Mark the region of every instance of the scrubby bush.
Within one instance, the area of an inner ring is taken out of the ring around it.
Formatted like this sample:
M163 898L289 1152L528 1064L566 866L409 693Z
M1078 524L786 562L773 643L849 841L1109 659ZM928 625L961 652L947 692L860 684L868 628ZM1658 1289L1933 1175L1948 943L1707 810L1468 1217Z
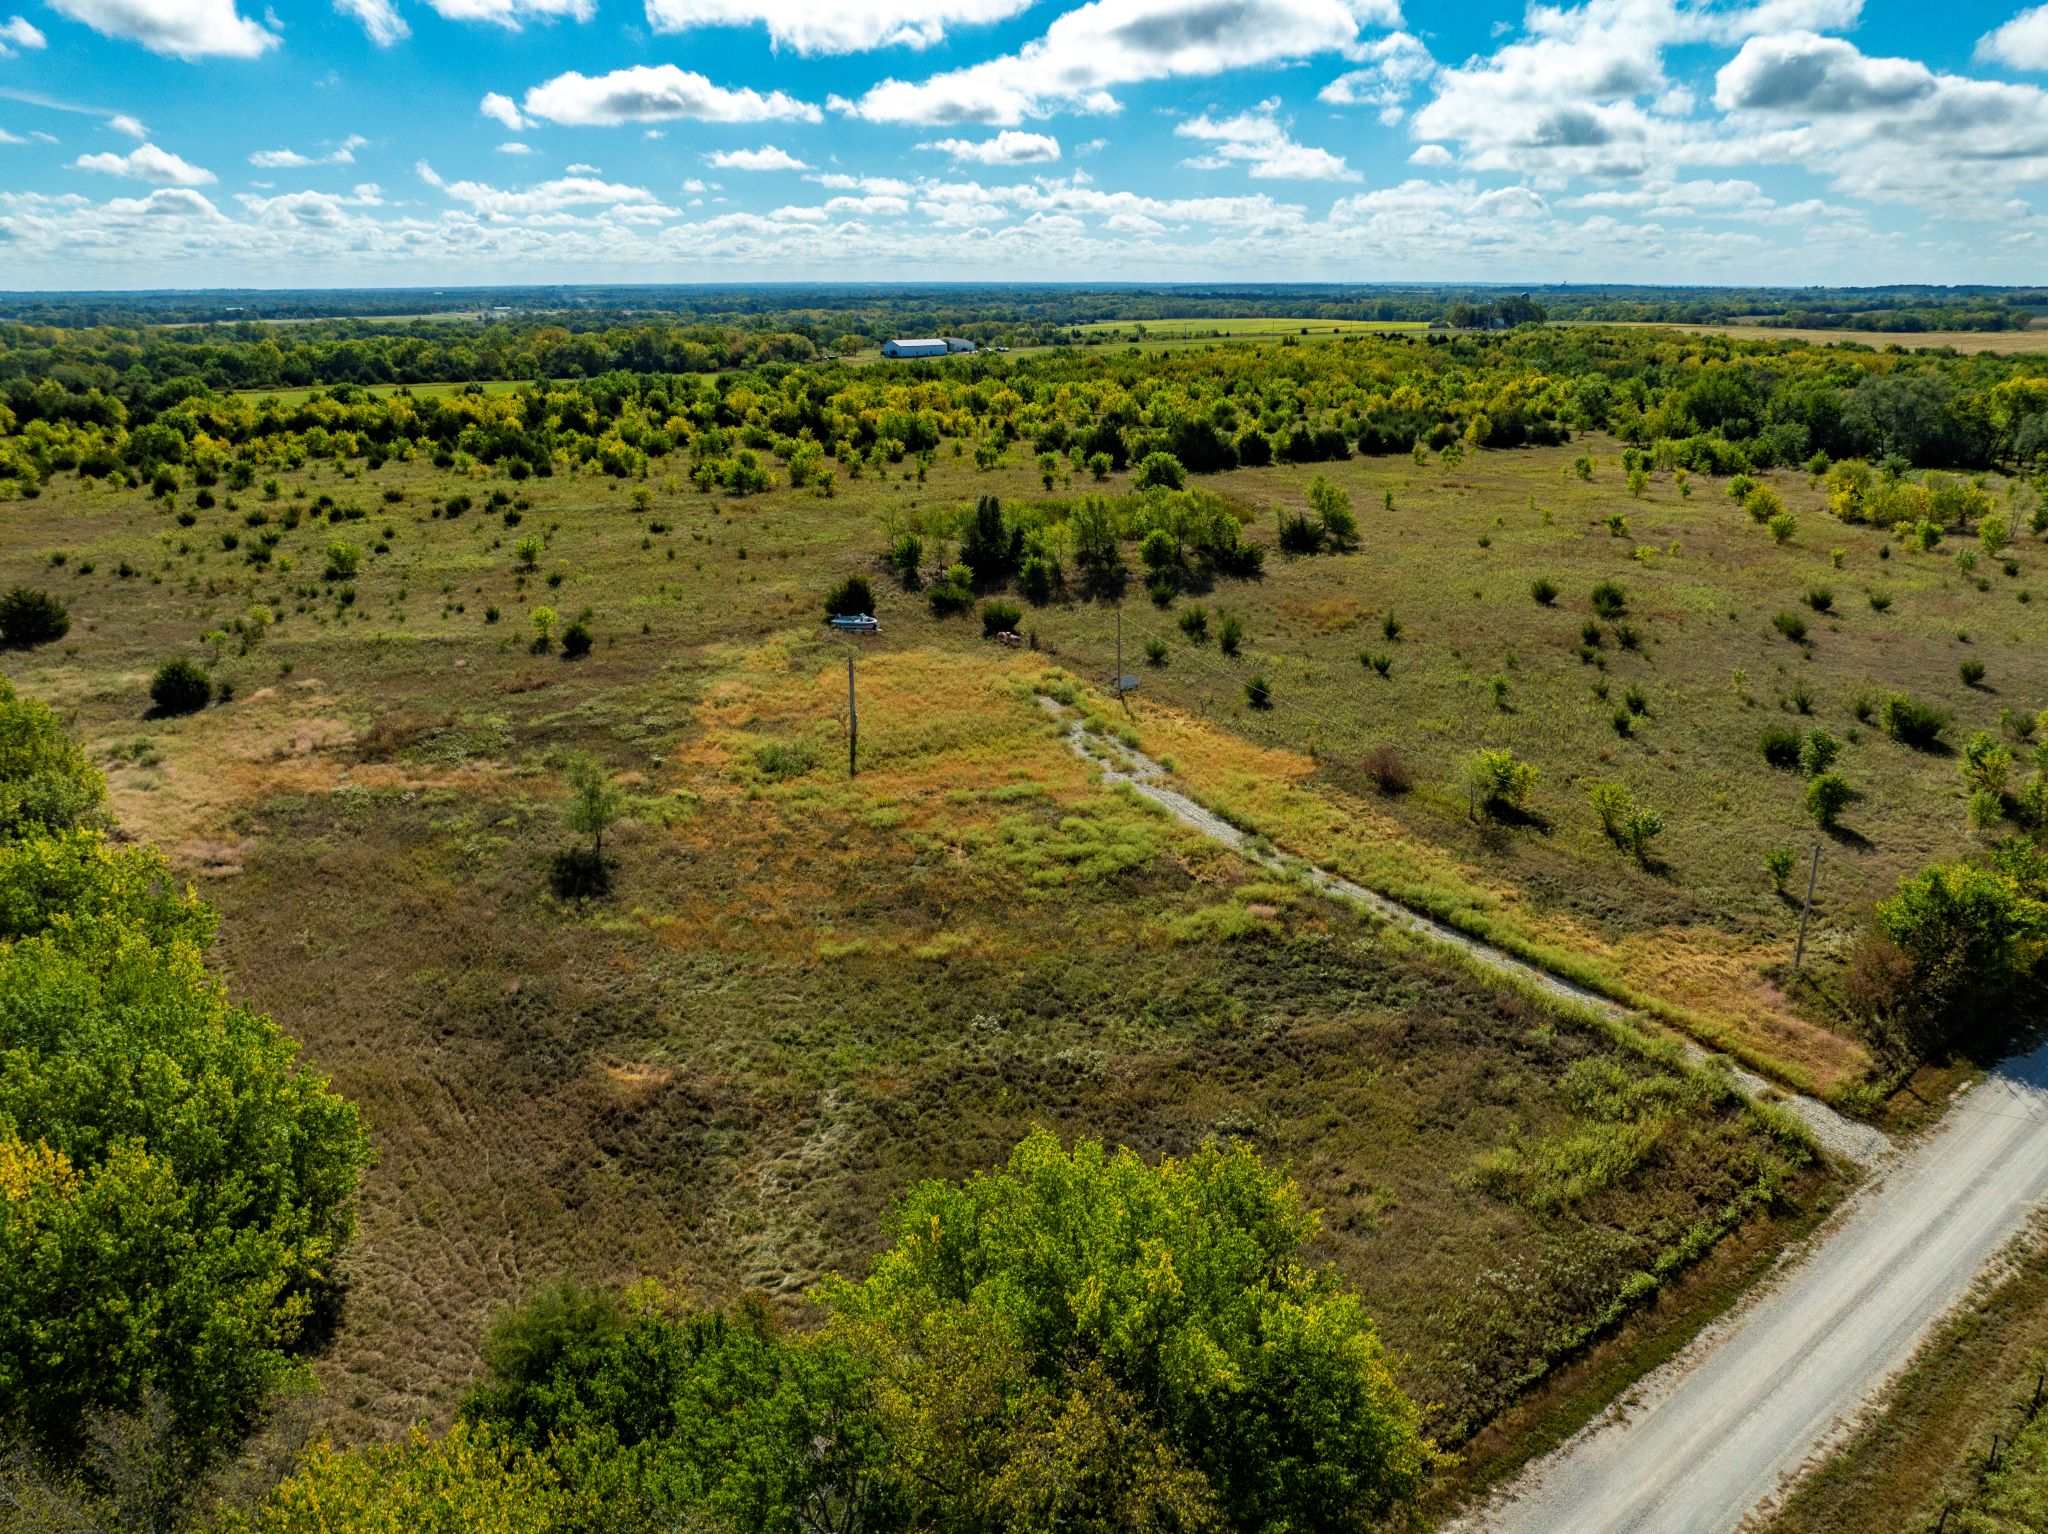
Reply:
M349 543L337 541L329 545L326 551L326 562L322 578L330 582L354 579L359 570L362 556L360 548Z
M825 1285L817 1329L785 1332L760 1303L702 1312L649 1285L619 1296L555 1284L492 1326L483 1348L485 1371L449 1437L343 1455L318 1450L262 1511L262 1534L363 1534L372 1529L552 1534L573 1529L1134 1530L1365 1529L1417 1496L1437 1462L1368 1317L1331 1268L1308 1260L1317 1225L1294 1186L1240 1143L1153 1165L1083 1140L1069 1152L1042 1131L1020 1145L1005 1167L963 1183L920 1184L890 1217L889 1243L864 1279Z
M1815 612L1824 614L1831 611L1834 603L1834 596L1832 590L1824 584L1810 588L1805 597L1806 604Z
M1245 692L1247 701L1252 708L1262 710L1270 707L1272 695L1270 685L1263 675L1255 673L1245 684Z
M1978 687L1984 680L1986 673L1985 662L1975 657L1968 657L1959 662L1958 673L1960 678L1965 685L1972 688Z
M872 586L866 576L858 573L848 576L829 591L824 600L826 617L853 616L871 616L875 611L875 600Z
M1799 764L1802 739L1798 731L1784 724L1772 723L1764 728L1760 741L1760 751L1767 763L1778 768L1791 768Z
M1144 650L1148 664L1156 668L1166 666L1169 656L1169 648L1164 641L1155 638L1147 641Z
M1775 615L1772 621L1774 629L1782 636L1795 644L1804 643L1808 636L1808 626L1805 619L1796 613L1788 611L1781 611Z
M1600 617L1610 622L1622 616L1627 610L1626 591L1619 582L1607 580L1598 583L1591 589L1590 600L1593 611Z
M1599 782L1589 788L1589 797L1601 822L1603 833L1617 846L1630 853L1639 863L1648 864L1650 843L1663 831L1663 820L1658 812L1640 804L1626 785L1616 782Z
M1880 729L1891 739L1918 749L1933 749L1951 721L1948 714L1932 705L1919 702L1904 693L1894 692L1885 696L1878 705L1877 718Z
M1357 546L1357 523L1347 492L1318 475L1312 480L1307 493L1308 499L1317 516L1321 544L1334 552L1347 552Z
M1193 604L1179 614L1178 623L1184 635L1195 644L1205 643L1208 638L1208 614L1201 604Z
M887 558L888 564L904 587L913 591L918 588L924 555L924 543L915 533L906 532L900 535L891 545Z
M1798 748L1798 763L1808 777L1817 777L1829 770L1840 755L1841 743L1825 729L1815 728Z
M590 629L581 620L571 623L561 634L561 647L563 658L572 660L582 658L590 652L594 642Z
M1798 854L1794 848L1779 846L1768 849L1764 855L1764 865L1775 891L1781 896L1789 895L1789 880L1797 864Z
M0 645L13 648L28 648L62 639L69 631L70 623L67 609L60 599L42 590L16 586L0 599Z
M52 711L40 701L19 697L6 679L0 677L0 845L33 835L49 835L101 822L106 791L105 779L82 748L61 730Z
M1014 632L1022 617L1022 609L1015 603L999 599L992 599L981 604L980 613L984 637L991 637L1004 632Z
M212 680L204 669L190 660L180 658L164 662L154 675L150 687L150 696L157 709L166 714L175 715L192 713L204 708L212 701L214 690Z
M1537 604L1545 607L1553 605L1558 594L1558 587L1550 579L1539 577L1531 585L1531 595Z
M1842 812L1854 798L1854 792L1840 774L1829 771L1818 774L1809 782L1805 802L1808 812L1822 828L1833 828Z
M1217 639L1219 649L1225 656L1236 656L1241 648L1244 631L1242 622L1235 614L1226 614L1221 618L1218 628Z
M2041 855L2023 844L1994 854L1991 868L1964 861L1937 863L1902 881L1895 895L1877 905L1875 929L1860 968L1878 967L1883 983L1866 986L1853 999L1881 1046L1909 1058L1925 1057L1969 1034L1987 1034L2002 1023L2001 1009L2036 966L2048 935L2048 909L2041 904Z
M1489 818L1501 818L1521 810L1539 774L1534 765L1520 761L1508 749L1481 749L1466 761L1463 781L1471 811Z
M952 565L928 590L928 603L933 614L942 618L966 611L973 603L972 572L963 564Z
M1363 769L1380 792L1391 796L1406 793L1413 787L1413 773L1402 754L1394 746L1383 744L1368 750L1361 762Z
M1964 744L1961 755L1961 770L1967 785L1975 790L2002 796L2006 790L2013 761L2011 751L1988 732L1978 732Z

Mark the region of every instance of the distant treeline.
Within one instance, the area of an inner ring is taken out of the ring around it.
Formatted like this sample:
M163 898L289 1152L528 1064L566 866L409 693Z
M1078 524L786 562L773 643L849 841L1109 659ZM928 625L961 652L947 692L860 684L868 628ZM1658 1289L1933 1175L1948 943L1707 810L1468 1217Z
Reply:
M1911 285L1862 288L1714 288L1550 285L1533 287L1453 285L1230 284L1115 287L849 284L754 286L577 286L309 291L218 290L209 292L0 294L0 319L68 329L194 325L228 327L236 340L252 341L286 322L372 320L371 330L458 323L472 330L544 317L575 332L644 320L797 333L822 346L849 332L873 341L897 334L961 334L1013 344L1057 344L1073 327L1095 323L1244 318L1406 322L1483 323L1491 313L1517 323L1539 318L1710 324L1745 317L1798 326L1911 330L2023 329L2030 310L2048 309L2048 292L2032 289ZM1512 299L1536 306L1514 311Z
M1600 430L1699 473L1854 457L1918 468L2032 467L2048 459L2048 357L1908 353L1629 328L1566 327L1343 338L1324 345L1221 345L1144 353L1121 347L872 366L764 360L737 372L692 367L712 354L703 332L648 324L573 335L550 325L494 330L492 365L532 383L512 390L374 394L349 381L297 398L231 392L286 361L320 378L344 371L433 378L478 363L474 336L399 336L244 346L156 333L143 345L97 332L61 333L38 353L8 352L0 382L0 495L33 494L55 473L234 488L309 459L429 458L543 476L585 467L632 477L672 454L687 454L693 476L743 492L767 487L766 453L791 466L790 481L830 483L829 456L845 469L953 449L993 464L1016 444L1084 463L1101 456L1118 470L1164 451L1196 475L1276 461L1318 462L1362 454L1552 444ZM748 348L734 341L723 355L745 362ZM767 332L761 348L795 347Z

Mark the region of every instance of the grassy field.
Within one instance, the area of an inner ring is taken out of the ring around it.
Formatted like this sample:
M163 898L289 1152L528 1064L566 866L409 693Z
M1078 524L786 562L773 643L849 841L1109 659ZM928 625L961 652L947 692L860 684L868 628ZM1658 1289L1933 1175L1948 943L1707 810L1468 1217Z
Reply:
M1770 327L1739 321L1705 325L1657 325L1649 327L1712 334L1726 334L1747 339L1804 341L1817 346L1852 343L1879 349L1896 346L1911 350L1926 348L1950 348L1966 353L2031 354L2048 351L2048 326L2037 326L2021 331L1896 332Z
M1799 1487L1769 1527L1769 1534L1852 1534L1873 1528L1942 1529L1948 1534L2030 1534L2048 1526L2048 1392L2048 1246L2038 1240L1940 1329L1889 1394L1881 1410Z
M1770 475L1800 524L1781 546L1704 478L1686 498L1662 475L1640 500L1628 495L1611 445L1583 444L1561 450L1470 455L1456 471L1395 459L1239 472L1217 482L1271 527L1276 510L1301 506L1316 471L1348 490L1364 526L1357 554L1271 561L1257 585L1225 585L1202 600L1212 622L1239 615L1247 636L1238 659L1184 637L1174 613L1139 602L1124 613L1124 666L1143 675L1140 705L1227 725L1232 750L1175 752L1190 787L1280 844L1623 990L1681 1008L1708 1038L1739 1045L1786 1076L1830 1092L1855 1081L1868 1062L1818 1004L1785 994L1799 907L1764 874L1764 853L1782 845L1807 858L1816 840L1799 772L1769 768L1758 747L1766 725L1828 729L1843 745L1839 768L1862 796L1823 848L1810 950L1823 977L1851 938L1863 910L1909 870L1972 845L1955 757L1893 743L1856 715L1859 698L1899 688L1953 711L1952 740L2048 704L2043 621L2030 599L2035 550L2022 548L2012 577L1987 560L1967 578L1945 548L1924 555L1890 547L1886 532L1836 522L1804 474ZM1511 829L1473 822L1457 776L1462 758L1480 746L1507 746L1540 768L1530 825ZM1607 843L1587 799L1588 784L1617 779L1667 816L1654 867L1641 869ZM1040 639L1081 670L1105 678L1114 667L1110 613L1053 607L1029 618ZM1624 650L1609 623L1590 661L1579 652L1594 584L1620 582L1638 647ZM1380 796L1361 766L1369 748L1392 743L1415 772L1414 793ZM1272 707L1248 707L1243 684L1256 672L1270 682ZM1781 611L1803 616L1809 638L1794 644L1773 627ZM1965 686L1957 667L1972 656L1987 666L1981 685ZM1589 445L1596 465L1590 482L1572 473L1572 457ZM1559 588L1552 606L1530 594L1538 576ZM1392 658L1386 678L1361 663L1361 652ZM1803 600L1824 586L1834 601L1824 616ZM1140 663L1151 641L1166 645L1164 666Z
M407 385L364 385L365 393L380 397L406 391L416 396L427 397L459 393L472 386L465 382L428 383ZM253 399L274 399L284 404L299 404L324 389L316 387L252 389L237 391ZM488 394L515 392L523 384L518 380L490 380L475 385Z
M6 525L0 582L51 585L73 605L71 637L10 666L23 688L56 703L107 766L123 826L165 844L224 912L220 955L236 993L273 1012L370 1117L381 1158L367 1180L345 1324L323 1372L325 1424L352 1439L448 1416L489 1311L564 1269L600 1279L654 1273L708 1299L761 1288L794 1307L808 1282L869 1252L879 1211L918 1177L972 1172L1037 1123L1167 1152L1238 1134L1291 1166L1326 1219L1322 1250L1361 1286L1440 1433L1461 1442L1739 1226L1746 1251L1827 1198L1832 1184L1704 1082L1253 869L1101 783L1068 749L1033 692L1095 670L1106 610L1047 610L1032 619L1058 653L999 650L905 596L884 599L885 636L859 653L863 768L850 782L842 765L846 654L817 624L819 591L872 559L883 520L952 505L987 484L1023 499L1031 470L940 460L931 480L843 481L834 500L783 490L742 502L655 482L652 511L635 512L624 485L593 477L465 484L477 504L452 519L440 507L459 482L422 464L286 475L280 500L209 508L186 528L141 494L58 483ZM1240 719L1191 656L1156 675L1130 729L1196 787L1358 859L1423 807L1381 809L1265 719ZM613 897L582 907L547 893L565 751L596 752L632 790ZM213 654L234 701L182 720L145 717L147 672L170 653ZM1270 650L1301 580L1365 576L1384 555L1288 565L1231 597L1272 607L1253 629ZM1417 845L1420 865L1511 886L1529 870L1443 817L1448 849ZM599 644L584 661L530 652L527 612L545 602L567 620L588 606ZM367 551L353 582L323 580L326 547L343 538ZM1633 1323L1627 1346L1698 1315L1677 1304ZM312 518L322 494L368 515L328 527ZM518 571L512 545L531 533L548 539L535 572ZM1229 488L1292 495L1295 478L1279 472ZM282 531L267 566L245 558L260 530ZM1502 473L1541 473L1554 460L1505 458ZM1481 1458L1520 1452L1498 1427Z
M1135 594L1122 610L1123 668L1143 676L1132 718L1189 791L1275 842L1642 1004L1793 1083L1836 1094L1855 1088L1870 1064L1823 994L1867 907L1907 871L1974 846L1953 748L1916 752L1860 718L1870 697L1897 689L1951 711L1950 742L2048 704L2048 657L2031 585L2036 548L2022 540L2009 575L1987 558L1967 575L1951 556L1959 538L1925 554L1832 518L1804 473L1771 476L1799 524L1779 545L1708 480L1657 476L1638 499L1623 485L1614 444L1591 441L1560 449L1472 454L1455 467L1398 458L1241 471L1206 481L1244 507L1261 539L1319 471L1349 492L1364 524L1357 553L1268 560L1266 574L1160 610ZM389 528L389 553L371 552L345 609L317 570L330 532L303 526L278 545L297 568L258 571L220 541L257 535L224 507L182 530L135 494L63 487L38 502L31 547L8 550L4 578L39 577L76 596L83 619L112 629L56 672L61 688L126 709L150 660L261 603L288 620L257 655L224 662L258 687L270 655L311 643L318 675L333 643L367 656L519 652L525 611L544 602L568 619L587 606L605 646L698 645L744 619L802 632L834 578L872 563L889 527L945 515L984 488L1020 503L1042 492L1021 454L987 474L942 457L922 485L906 473L851 482L830 502L808 491L714 500L657 479L651 529L631 512L625 487L597 480L528 482L532 505L516 532L482 506L460 521L428 516L453 483L417 466L293 486L275 514L326 493L371 513L337 534L369 547ZM1834 833L1818 836L1804 808L1804 776L1766 763L1758 744L1766 726L1832 732L1857 800ZM1100 603L1034 608L1024 623L1044 652L1103 688L1116 668L1115 613ZM997 663L971 619L934 619L921 596L883 584L884 648L932 651L975 673ZM1479 746L1511 748L1540 771L1526 818L1512 827L1475 821L1459 782L1460 763ZM1594 781L1620 781L1666 817L1653 859L1641 867L1607 843L1587 796ZM1821 991L1788 983L1801 883L1775 889L1763 861L1774 847L1806 857L1823 848L1807 955ZM1180 623L1193 605L1244 624L1240 655L1186 637ZM1364 768L1369 750L1397 748L1414 776L1413 792L1387 797ZM552 540L532 577L515 571L511 544L536 531ZM1599 623L1588 595L1603 580L1624 588L1626 615ZM351 698L334 730L352 733L376 698ZM1249 707L1244 684L1265 676L1272 707ZM1773 627L1782 613L1808 624L1800 643ZM1558 591L1547 605L1531 596L1539 576ZM1958 674L1965 660L1986 667L1975 686Z

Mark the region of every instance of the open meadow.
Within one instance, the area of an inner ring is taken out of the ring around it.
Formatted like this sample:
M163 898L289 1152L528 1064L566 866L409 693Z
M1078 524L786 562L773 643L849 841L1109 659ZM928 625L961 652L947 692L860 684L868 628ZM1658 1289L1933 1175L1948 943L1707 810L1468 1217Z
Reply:
M58 484L9 520L0 581L55 584L77 615L71 638L11 666L18 685L55 703L107 769L121 826L165 845L223 912L221 959L234 992L277 1014L368 1118L380 1159L366 1177L344 1329L322 1369L325 1421L351 1439L449 1413L489 1312L554 1274L667 1277L707 1300L761 1290L784 1300L870 1251L877 1213L921 1176L967 1174L1039 1123L1163 1152L1237 1135L1293 1168L1326 1222L1319 1249L1359 1285L1446 1442L1460 1443L1745 1220L1745 1249L1830 1187L1791 1147L1664 1054L1649 1056L1246 865L1094 779L1035 698L1077 676L1099 714L1282 845L1523 911L1534 934L1644 921L1544 901L1544 871L1597 858L1604 884L1626 888L1558 788L1556 833L1521 832L1535 851L1469 832L1434 785L1392 808L1357 783L1346 736L1316 761L1287 709L1247 719L1233 662L1190 648L1147 676L1130 723L1102 695L1111 612L1091 605L1034 612L1041 652L1000 648L906 594L883 598L884 635L858 649L862 772L844 772L845 657L818 621L818 592L872 562L885 522L989 488L1027 498L1024 470L940 459L929 475L735 499L656 482L644 510L615 479L566 475L499 490L421 464L297 471L183 525L141 492ZM1358 739L1396 731L1384 692L1411 688L1418 769L1578 691L1594 673L1523 635L1526 714L1477 713L1463 673L1494 660L1411 586L1402 665L1382 683L1346 654L1400 580L1397 552L1420 520L1341 560L1284 562L1229 594L1286 704L1352 715ZM594 750L630 788L614 895L589 906L547 892L563 752ZM146 673L174 652L211 657L233 700L184 719L147 717ZM1568 534L1517 508L1563 579L1621 558L1570 521L1611 488L1554 485ZM1557 455L1498 454L1412 495L1467 506L1482 473L1552 488ZM531 653L532 609L592 613L589 656ZM1660 929L1685 931L1685 884L1639 876ZM352 580L323 580L328 545L346 537L367 550ZM1231 493L1286 498L1298 476L1246 471ZM1780 942L1783 915L1758 896L1755 948ZM1127 642L1171 622L1141 601L1127 613ZM276 529L267 563L247 563L242 540ZM1686 712L1660 689L1658 713L1682 729ZM1498 622L1527 622L1504 589Z
M969 1179L1041 1128L1166 1159L1240 1141L1292 1176L1322 1222L1305 1250L1358 1293L1445 1464L1423 1503L1442 1509L1567 1435L1739 1293L1833 1205L1847 1174L1682 1040L1896 1129L1934 1113L1968 1052L1894 1031L1871 911L1907 880L2048 818L2035 750L2048 684L2039 580L2041 492L2022 470L2047 388L2019 363L1780 350L1629 330L1195 340L906 367L717 363L784 345L776 332L493 330L506 372L579 348L590 375L571 383L234 391L180 368L246 377L247 355L163 342L163 384L123 418L105 393L22 389L0 540L7 621L44 625L7 663L104 772L118 834L160 848L221 915L211 962L361 1112L373 1148L311 1419L345 1445L449 1426L491 1357L492 1320L564 1276L773 1316L806 1338L842 1324L828 1280L889 1259L889 1214L927 1178ZM1313 864L1635 1009L1641 1026L1561 1005L1318 893ZM1251 842L1255 862L1171 816L1105 769L1123 751ZM588 760L624 800L599 849L565 824ZM48 356L78 370L127 343L56 336ZM320 339L292 354L293 369L380 362ZM171 661L197 665L198 697L154 708ZM407 368L430 373L458 340L406 341ZM826 610L880 619L873 635L828 627ZM576 849L596 864L597 891L563 877Z

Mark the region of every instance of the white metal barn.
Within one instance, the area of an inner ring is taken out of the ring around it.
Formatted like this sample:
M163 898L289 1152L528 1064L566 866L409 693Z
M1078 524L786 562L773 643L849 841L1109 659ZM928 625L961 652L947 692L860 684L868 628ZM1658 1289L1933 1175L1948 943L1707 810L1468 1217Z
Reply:
M909 338L889 340L883 343L882 352L885 357L896 358L922 358L947 356L951 348L946 340L939 338Z

